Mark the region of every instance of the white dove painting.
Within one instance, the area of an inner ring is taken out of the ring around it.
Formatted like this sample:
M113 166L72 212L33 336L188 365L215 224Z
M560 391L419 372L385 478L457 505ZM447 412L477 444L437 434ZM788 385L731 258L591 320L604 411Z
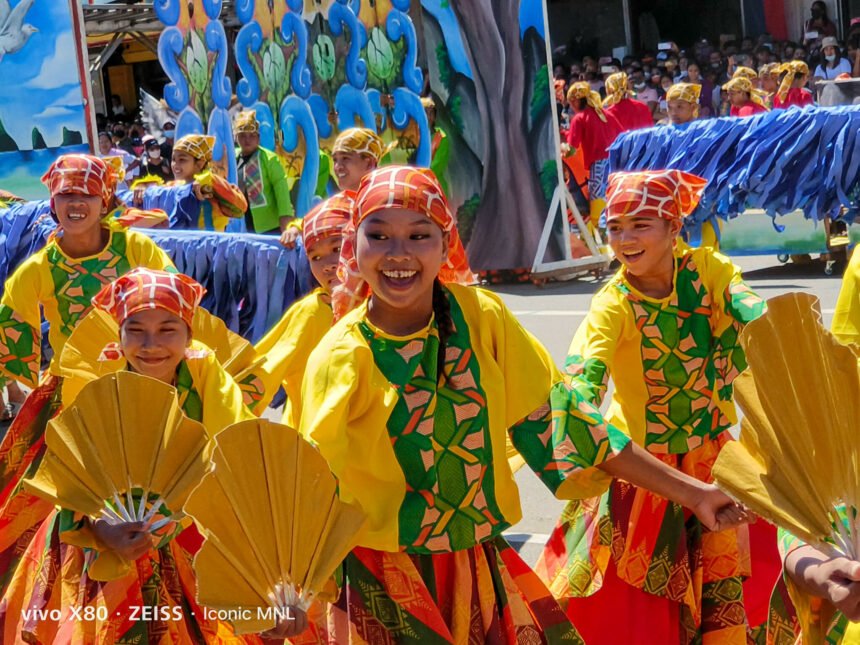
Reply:
M86 55L73 29L72 11L79 11L79 0L0 0L0 122L0 188L30 199L43 197L45 193L39 179L53 160L61 154L72 152L88 152L87 121L79 62Z
M16 6L11 7L9 0L0 0L0 63L6 54L14 54L23 49L32 34L38 31L36 27L26 22L26 16L36 0L20 0Z

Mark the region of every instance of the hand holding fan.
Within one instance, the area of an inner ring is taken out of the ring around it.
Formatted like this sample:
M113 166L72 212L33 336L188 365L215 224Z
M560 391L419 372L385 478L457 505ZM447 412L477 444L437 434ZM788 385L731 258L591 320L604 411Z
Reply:
M173 515L150 524L149 531L155 532L168 522L175 521L190 492L200 481L209 468L207 433L202 425L185 417L179 406L175 388L154 379L124 371L99 378L84 387L71 407L49 422L46 432L47 451L37 473L23 483L29 491L61 507L112 523L143 521L149 523L165 506Z
M196 520L207 540L193 561L198 581L198 600L201 605L219 610L261 609L248 620L233 623L237 633L263 632L275 626L278 613L293 605L306 609L348 553L358 542L366 518L361 510L338 499L336 481L320 453L290 428L263 420L251 420L231 426L217 435L213 456L214 468L193 492L185 505L185 512Z
M860 555L860 525L852 512L848 514L850 526L846 528L838 510L844 505L855 510L860 504L860 443L856 438L860 427L860 377L857 357L852 349L839 343L822 325L818 299L808 294L794 293L769 300L767 314L748 324L740 337L750 368L734 382L735 397L744 414L740 440L725 445L712 471L718 485L758 514L817 547L857 560Z

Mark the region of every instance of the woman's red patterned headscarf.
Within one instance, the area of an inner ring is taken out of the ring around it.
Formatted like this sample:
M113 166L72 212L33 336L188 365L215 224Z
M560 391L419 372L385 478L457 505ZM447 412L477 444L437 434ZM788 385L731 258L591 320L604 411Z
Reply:
M130 316L143 310L163 309L179 317L191 328L195 311L206 291L204 287L186 275L144 268L137 268L104 286L92 300L93 305L107 312L121 325Z
M319 241L328 237L342 234L350 220L353 204L352 196L342 192L337 194L322 202L305 215L302 221L302 232L304 248L307 250Z
M457 230L455 217L451 210L446 197L434 173L426 168L406 166L386 166L370 173L364 177L356 194L351 218L344 235L338 272L341 285L334 289L333 304L335 319L339 319L369 296L369 287L359 273L355 251L356 231L364 220L375 212L390 209L399 209L423 213L449 235L448 259L441 269L438 277L443 282L472 283L477 280L469 267L465 251Z
M606 222L622 217L653 217L668 220L679 219L690 215L698 205L707 182L704 178L679 170L668 169L656 171L621 172L612 173L609 177L605 210Z
M105 161L95 156L82 154L69 154L60 156L49 168L40 181L48 188L52 197L59 194L78 194L101 197L105 207L110 205L116 183L113 170Z

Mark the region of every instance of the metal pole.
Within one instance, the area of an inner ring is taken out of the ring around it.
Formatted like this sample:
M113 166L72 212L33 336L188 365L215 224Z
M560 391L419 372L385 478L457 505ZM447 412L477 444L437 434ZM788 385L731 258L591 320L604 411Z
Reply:
M747 37L747 24L745 10L745 0L740 0L740 13L741 17L742 37Z
M622 7L624 23L625 37L627 52L628 55L634 55L633 41L632 22L630 7L630 0L622 0Z

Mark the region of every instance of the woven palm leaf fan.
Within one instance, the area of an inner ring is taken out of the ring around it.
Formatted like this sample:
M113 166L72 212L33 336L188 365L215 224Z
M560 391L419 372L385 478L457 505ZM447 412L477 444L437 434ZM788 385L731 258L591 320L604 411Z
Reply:
M276 625L278 612L284 615L286 606L308 607L358 540L366 518L359 507L338 500L336 482L321 454L289 427L262 420L251 420L231 426L217 435L213 456L214 468L193 492L185 506L185 512L196 520L206 540L194 560L200 605L219 610L251 609L248 619L233 622L238 634L266 631Z
M846 529L837 509L844 505L856 509L860 503L860 372L857 357L850 348L839 343L823 326L817 297L796 292L768 300L768 313L747 325L740 338L750 369L734 381L735 398L744 414L739 441L725 445L712 471L718 485L756 513L817 547L855 559L860 555L860 526L856 520Z
M140 521L147 523L151 532L157 531L167 523L181 518L181 510L191 491L211 467L208 435L202 425L187 418L179 406L175 389L155 379L125 371L99 378L86 385L72 405L49 423L46 432L47 451L36 474L23 482L29 491L61 507L112 523ZM109 556L102 565L104 571L114 571L109 564Z

